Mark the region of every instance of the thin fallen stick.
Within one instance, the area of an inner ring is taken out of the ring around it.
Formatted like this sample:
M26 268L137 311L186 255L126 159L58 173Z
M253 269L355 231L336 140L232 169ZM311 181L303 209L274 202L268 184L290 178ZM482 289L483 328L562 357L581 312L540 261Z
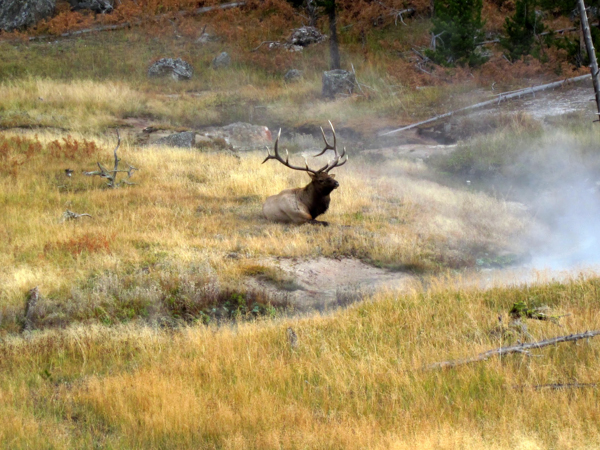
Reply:
M579 30L579 27L569 27L571 28L567 28L556 30L552 30L550 31L537 34L536 36L544 36L552 34L563 34L567 32L570 32ZM493 44L500 43L501 39L502 38L498 38L498 39L483 41L475 45L480 46L489 44Z
M425 124L434 122L443 118L449 117L460 112L476 109L500 103L500 102L511 99L520 97L525 94L529 93L533 93L553 88L559 87L567 83L580 81L591 78L590 74L580 76L560 81L534 87L527 88L506 94L500 94L493 99L465 107L416 123L404 127L380 134L380 136L384 136L393 134L411 129Z
M523 390L527 389L540 390L546 389L551 390L560 390L578 388L596 388L598 384L594 383L551 383L553 384L533 385L515 385L512 387L516 390Z
M126 22L119 24L109 25L105 25L79 30L66 32L58 35L49 35L31 36L25 39L28 41L32 41L48 39L53 39L76 36L95 32L110 31L142 25L144 20L136 20L134 21ZM198 15L217 10L223 10L243 6L247 3L244 1L240 1L218 5L198 8L192 11L180 11L176 13L177 16ZM156 21L173 15L171 14L164 14L152 17L149 19ZM18 41L21 39L15 38L11 38L9 39L0 39L0 42L9 41Z
M480 354L473 357L460 360L453 360L437 362L425 368L430 370L457 367L458 366L486 360L493 356L502 356L514 353L527 353L528 350L540 348L565 342L573 342L582 339L591 338L600 335L600 330L588 331L583 333L557 337L532 343L528 343L494 349Z

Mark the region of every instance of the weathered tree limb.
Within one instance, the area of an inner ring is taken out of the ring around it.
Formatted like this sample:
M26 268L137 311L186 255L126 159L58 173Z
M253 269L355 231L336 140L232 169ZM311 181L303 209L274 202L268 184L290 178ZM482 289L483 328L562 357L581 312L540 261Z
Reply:
M83 172L84 175L89 176L99 176L102 178L106 178L108 181L107 185L111 188L116 188L123 184L131 185L135 184L124 180L118 183L116 182L117 174L120 173L126 173L128 174L127 178L131 178L134 171L138 169L130 165L128 169L125 170L117 168L120 161L117 154L117 151L120 146L121 141L118 128L116 130L118 141L116 148L114 150L114 169L110 171L105 168L100 162L96 162L100 170L98 171L87 172Z
M562 390L566 389L587 388L596 388L598 383L581 383L575 382L573 383L556 383L537 385L517 385L513 386L514 389L521 390L529 389L538 390L542 390L546 389L551 390Z
M486 360L493 356L502 356L514 353L526 353L532 349L536 349L565 342L574 342L578 340L590 338L600 335L600 329L593 331L587 331L583 333L557 337L541 341L531 343L527 343L506 347L502 347L485 352L473 357L460 360L453 360L437 362L425 368L431 370L436 369L450 368L458 366Z
M36 305L39 300L39 296L40 296L38 287L36 286L28 292L25 309L25 315L24 320L23 331L33 331L34 327L33 317Z
M585 5L583 0L578 0L578 4L581 18L581 23L588 55L590 62L590 69L593 82L598 113L600 116L600 77L597 60L590 29L587 17Z
M63 219L62 221L65 222L63 221L78 219L82 217L93 217L89 214L85 213L82 214L76 213L67 209L62 215Z
M523 95L537 92L562 86L567 83L581 81L590 78L589 74L580 76L560 81L534 87L526 88L508 93L500 94L493 99L465 107L416 123L387 132L381 134L380 136L385 136L408 130L419 126L434 122L461 112L477 109L487 106L493 105L508 100L521 97Z
M61 37L70 37L97 32L110 31L142 25L145 22L142 20L135 20L119 24L109 25L105 25L79 30L66 32L59 35L49 35L31 36L27 38L28 41L32 41L50 39L55 39ZM217 10L224 10L244 6L247 1L240 1L211 6L198 8L192 11L180 11L176 13L177 16L198 15ZM163 14L150 18L155 21L156 21L173 16L171 14ZM10 38L12 39L2 39L0 42L5 41L18 41L19 39Z
M567 28L556 30L549 31L537 34L538 37L545 36L552 34L563 34L567 32L577 31L580 28L576 27L570 27L568 28ZM483 45L500 43L501 39L501 38L491 40L483 41L477 44L477 46L481 46Z

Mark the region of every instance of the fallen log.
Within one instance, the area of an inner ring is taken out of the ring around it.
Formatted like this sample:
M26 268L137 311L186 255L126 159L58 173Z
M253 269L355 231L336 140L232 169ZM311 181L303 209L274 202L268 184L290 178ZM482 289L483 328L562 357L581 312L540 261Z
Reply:
M531 93L532 94L545 90L562 86L567 83L580 81L591 78L590 74L584 75L534 87L526 88L508 93L498 95L493 99L465 107L416 123L387 132L380 134L380 136L385 136L408 130L422 125L434 122L461 112L472 110L500 103L501 102L515 98L519 98L523 95Z
M119 24L109 25L105 25L67 32L58 35L46 34L48 35L32 36L25 39L28 41L32 41L48 39L52 39L76 36L95 32L110 31L143 25L144 21L140 19L134 21L126 22ZM179 16L198 15L217 10L224 10L246 5L246 1L241 1L239 2L232 2L214 6L210 6L198 8L192 11L180 11L175 14ZM157 21L166 18L172 17L172 14L163 14L157 16L151 17L152 20ZM9 39L0 39L0 42L11 41L19 41L20 39L11 38Z
M528 350L540 348L565 342L574 342L578 340L590 338L600 335L600 329L593 331L587 331L583 333L557 337L537 342L520 344L512 346L494 349L469 358L458 360L451 360L439 362L429 365L426 369L430 370L447 368L451 368L472 363L486 360L493 356L502 356L514 353L522 353L527 354Z
M536 35L537 37L546 36L552 34L562 34L579 30L579 27L571 27L562 29L556 30L554 30L537 34ZM481 46L489 44L493 44L500 43L501 39L502 38L498 38L496 39L490 40L479 42L481 43L476 44L477 46Z

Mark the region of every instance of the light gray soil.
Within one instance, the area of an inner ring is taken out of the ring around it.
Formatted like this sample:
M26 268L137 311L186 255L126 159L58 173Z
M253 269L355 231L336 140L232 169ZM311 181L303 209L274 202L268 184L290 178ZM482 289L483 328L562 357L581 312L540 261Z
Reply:
M292 281L286 293L287 299L297 311L308 311L313 310L324 311L348 305L380 290L406 291L417 281L416 277L410 274L390 271L371 266L359 260L350 258L332 259L322 257L314 259L292 259L276 258L261 260L262 264L276 267ZM283 291L268 281L254 278L248 280L248 287L263 289L268 292L279 294Z

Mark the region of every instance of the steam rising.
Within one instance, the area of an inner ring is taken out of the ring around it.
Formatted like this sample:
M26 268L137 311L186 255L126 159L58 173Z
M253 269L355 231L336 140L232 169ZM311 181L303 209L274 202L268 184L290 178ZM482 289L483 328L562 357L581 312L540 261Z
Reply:
M592 132L591 140L586 144L577 141L577 136L557 133L549 133L539 150L532 155L522 157L516 164L525 170L516 190L516 196L530 207L530 211L541 227L534 232L531 264L537 269L565 270L600 265L600 146L594 140L598 133Z

